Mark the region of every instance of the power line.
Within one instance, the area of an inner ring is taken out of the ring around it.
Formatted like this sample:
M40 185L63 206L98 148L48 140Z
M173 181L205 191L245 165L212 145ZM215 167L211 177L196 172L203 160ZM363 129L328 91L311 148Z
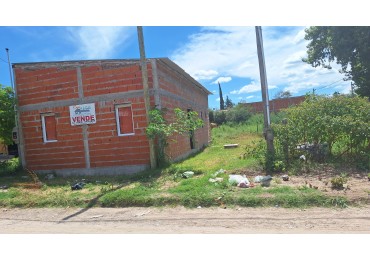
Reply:
M4 62L5 63L9 63L1 58L0 59L0 60Z
M324 86L317 88L315 88L315 91L318 90L325 88L332 85L341 81L344 81L341 79L339 80L334 82L329 84L329 85Z

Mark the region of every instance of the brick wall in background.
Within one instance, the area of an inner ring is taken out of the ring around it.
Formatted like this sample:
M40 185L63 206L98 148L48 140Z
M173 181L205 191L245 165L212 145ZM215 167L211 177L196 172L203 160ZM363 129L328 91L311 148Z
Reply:
M299 96L297 97L293 97L278 99L274 99L269 101L270 112L278 112L282 109L288 108L288 107L302 103L305 99L305 96ZM263 102L255 102L251 103L241 103L245 106L249 108L251 112L256 113L263 113Z

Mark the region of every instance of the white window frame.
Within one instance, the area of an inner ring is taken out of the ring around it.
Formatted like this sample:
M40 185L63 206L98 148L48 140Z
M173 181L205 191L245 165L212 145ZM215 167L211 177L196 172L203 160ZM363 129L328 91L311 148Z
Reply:
M41 115L42 127L43 139L44 143L56 142L59 140L48 140L47 137L46 132L45 117L52 116L53 116L55 117L55 113L44 113L42 114Z
M123 104L115 105L116 121L118 136L130 136L135 135L134 120L133 114L132 105L131 103L125 103L127 104ZM131 111L132 119L132 126L133 132L131 133L121 133L120 124L119 112L118 109L123 107L130 107Z

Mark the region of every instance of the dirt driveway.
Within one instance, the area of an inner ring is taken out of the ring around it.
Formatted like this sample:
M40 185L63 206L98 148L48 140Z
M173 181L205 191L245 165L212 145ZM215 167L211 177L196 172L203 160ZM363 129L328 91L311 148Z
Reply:
M141 234L182 234L186 233L197 234L230 234L285 233L307 234L312 233L363 233L370 234L370 205L363 207L353 207L344 209L322 208L298 209L268 208L205 208L187 209L182 207L170 208L117 208L63 209L0 209L0 234L33 234L37 233L60 234L71 234L75 233L90 234L128 234L132 233Z

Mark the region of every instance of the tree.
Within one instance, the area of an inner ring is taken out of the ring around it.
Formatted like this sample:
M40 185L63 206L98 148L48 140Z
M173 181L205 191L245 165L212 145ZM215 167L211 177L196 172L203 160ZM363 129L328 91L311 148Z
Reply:
M291 91L280 91L276 93L274 97L275 99L279 99L288 98L292 96L290 92Z
M225 109L225 105L222 93L222 90L219 82L218 81L219 89L220 103L220 110L224 110Z
M234 103L231 101L232 100L227 97L229 96L226 96L226 103L225 104L227 109L230 109L234 107Z
M328 69L331 69L331 63L335 61L336 63L341 65L341 71L345 76L344 80L352 80L355 85L355 91L358 95L370 98L370 28L369 26L322 26L324 27L311 26L305 30L305 40L309 40L310 42L307 46L307 51L308 57L302 60L316 67L321 66Z
M0 140L4 141L5 144L9 145L13 143L12 138L12 130L15 125L15 114L14 107L15 101L14 92L12 88L7 86L4 86L0 84Z

